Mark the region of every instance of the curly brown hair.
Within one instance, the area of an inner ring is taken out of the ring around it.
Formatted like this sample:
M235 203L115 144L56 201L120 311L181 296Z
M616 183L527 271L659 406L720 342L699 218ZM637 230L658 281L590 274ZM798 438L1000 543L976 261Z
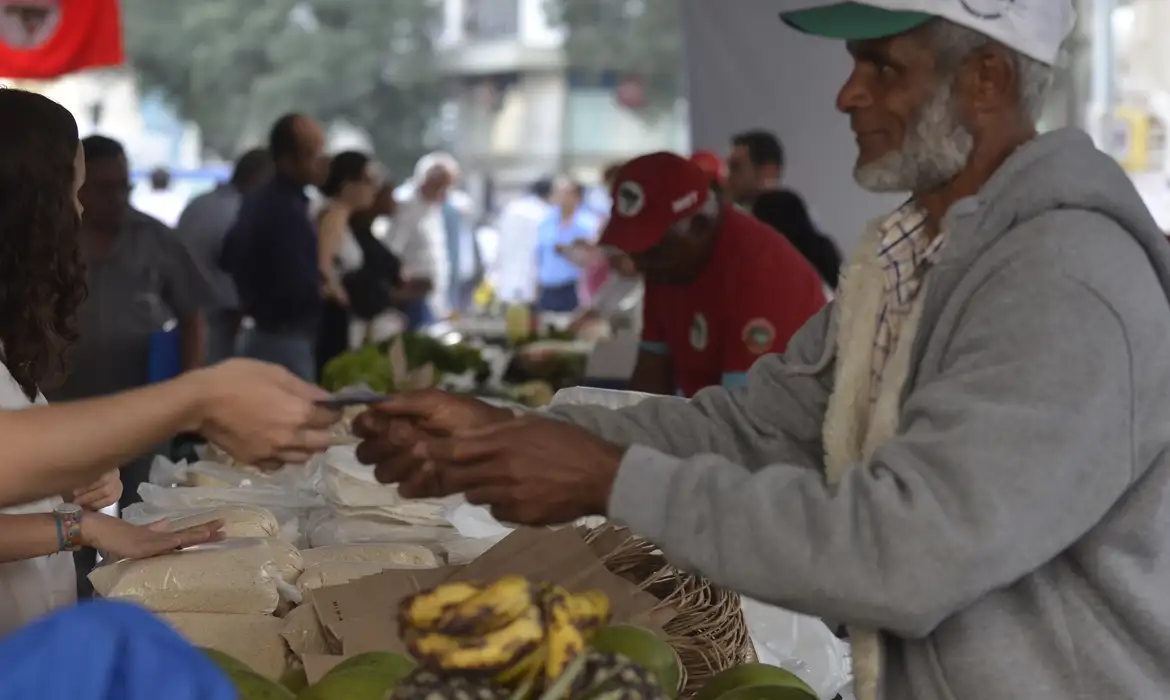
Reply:
M79 145L78 124L67 109L40 94L14 89L0 89L0 344L0 352L7 368L30 401L35 398L40 386L65 376L66 352L79 336L74 323L77 309L86 297L85 273L79 250L80 216L75 203L75 160Z

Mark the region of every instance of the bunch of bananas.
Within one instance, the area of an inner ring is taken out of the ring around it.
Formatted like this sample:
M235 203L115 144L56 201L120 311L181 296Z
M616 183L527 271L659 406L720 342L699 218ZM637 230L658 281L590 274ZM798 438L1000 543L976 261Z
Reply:
M507 576L488 586L465 582L447 583L403 600L399 610L400 633L410 653L421 666L440 671L473 674L491 679L494 683L513 688L530 682L543 687L552 683L586 647L587 640L610 619L610 604L606 595L595 591L573 594L556 585L532 583L522 577Z

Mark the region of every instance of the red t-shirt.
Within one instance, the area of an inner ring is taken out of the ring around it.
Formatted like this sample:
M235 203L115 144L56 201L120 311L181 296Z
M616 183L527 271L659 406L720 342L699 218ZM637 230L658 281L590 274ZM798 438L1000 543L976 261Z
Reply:
M669 353L678 389L688 398L704 387L723 384L725 375L744 374L759 357L767 353L784 351L791 336L827 303L823 283L817 272L786 238L772 228L733 207L727 206L711 259L695 281L688 285L668 285L646 284L643 313L643 349Z

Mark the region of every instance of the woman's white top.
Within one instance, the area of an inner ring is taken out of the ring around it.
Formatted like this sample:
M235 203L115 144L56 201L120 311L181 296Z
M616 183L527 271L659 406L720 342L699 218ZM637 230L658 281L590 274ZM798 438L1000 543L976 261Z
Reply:
M27 560L0 564L0 637L52 611L76 603L76 579L72 553L64 552ZM0 363L0 410L19 410L33 406L6 367ZM58 496L23 505L0 509L0 537L4 531L3 514L51 513L62 501ZM44 397L38 394L35 404L46 404Z

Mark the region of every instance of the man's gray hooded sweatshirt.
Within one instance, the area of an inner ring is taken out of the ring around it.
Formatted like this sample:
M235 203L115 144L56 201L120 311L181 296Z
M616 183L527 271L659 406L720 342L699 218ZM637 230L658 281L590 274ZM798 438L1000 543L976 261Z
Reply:
M610 498L610 516L660 545L674 563L752 597L807 614L882 631L885 700L1092 699L1170 698L1170 248L1125 174L1078 131L1064 130L1039 137L1013 154L976 197L957 203L942 222L948 245L928 278L896 435L833 487L825 480L822 428L833 381L835 323L831 306L793 337L786 355L760 359L742 390L707 389L690 401L659 397L618 412L597 407L560 407L553 412L628 448Z

